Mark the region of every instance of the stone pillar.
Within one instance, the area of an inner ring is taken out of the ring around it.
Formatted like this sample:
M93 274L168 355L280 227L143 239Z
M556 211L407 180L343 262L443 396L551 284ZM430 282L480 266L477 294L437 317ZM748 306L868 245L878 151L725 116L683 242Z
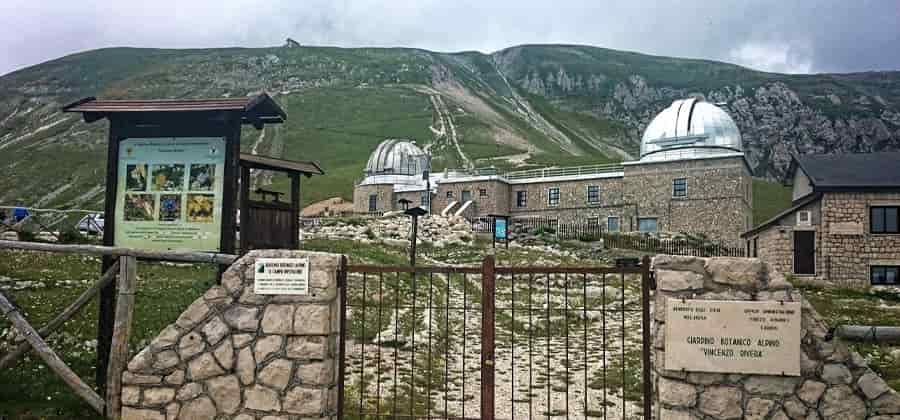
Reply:
M132 359L123 375L123 419L232 419L241 420L289 418L319 419L335 417L337 407L337 390L339 319L339 296L336 279L341 255L301 251L258 250L251 252L236 262L224 273L221 286L214 286L198 299L172 324L167 327L144 349ZM257 258L297 258L308 257L310 264L310 295L258 295L253 292L254 263Z
M654 307L653 350L654 418L668 420L709 419L762 419L847 420L864 419L887 420L900 419L900 394L893 390L868 367L864 359L838 340L828 337L827 327L812 307L782 276L775 273L758 259L740 258L703 258L672 256L656 256L652 265L656 274L657 288ZM801 335L801 377L708 373L665 370L665 304L668 297L711 300L802 302Z

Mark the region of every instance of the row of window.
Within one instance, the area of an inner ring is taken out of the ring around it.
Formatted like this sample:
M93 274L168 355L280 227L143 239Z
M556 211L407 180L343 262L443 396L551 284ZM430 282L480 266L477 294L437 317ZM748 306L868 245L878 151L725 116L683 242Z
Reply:
M471 190L463 190L460 197L463 202L471 200ZM479 197L484 198L488 197L487 189L479 189ZM446 191L446 199L450 199L454 198L454 191Z
M600 187L597 185L588 185L586 191L586 202L589 204L600 204ZM558 206L560 202L560 187L553 187L548 189L547 196L547 206ZM526 208L528 203L527 191L521 190L516 192L515 201L515 206L518 208Z

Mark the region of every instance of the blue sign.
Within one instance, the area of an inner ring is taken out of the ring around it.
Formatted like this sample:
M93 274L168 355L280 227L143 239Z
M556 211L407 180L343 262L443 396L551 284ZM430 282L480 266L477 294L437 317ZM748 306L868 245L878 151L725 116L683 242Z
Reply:
M507 220L504 218L494 218L494 234L496 239L507 239Z

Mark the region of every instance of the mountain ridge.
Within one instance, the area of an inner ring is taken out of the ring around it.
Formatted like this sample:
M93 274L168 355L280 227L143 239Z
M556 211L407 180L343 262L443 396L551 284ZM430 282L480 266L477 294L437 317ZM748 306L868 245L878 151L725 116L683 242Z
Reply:
M323 46L246 47L175 49L112 47L75 53L0 76L0 167L7 176L0 178L0 204L20 197L30 204L80 206L102 202L102 170L105 160L105 123L86 125L75 116L58 112L62 105L87 96L142 99L241 96L268 90L290 114L286 125L258 131L245 129L242 148L277 157L320 160L329 176L305 181L304 203L338 195L350 198L353 180L359 177L369 152L385 137L414 137L434 154L437 168L493 166L503 169L600 163L634 158L644 125L675 99L696 95L724 105L743 133L748 160L757 176L772 179L782 176L792 153L900 150L900 71L884 71L795 75L763 72L734 64L711 60L667 57L574 44L522 44L488 54L476 51L437 52L416 48L350 48ZM257 182L285 186L279 178L257 177Z

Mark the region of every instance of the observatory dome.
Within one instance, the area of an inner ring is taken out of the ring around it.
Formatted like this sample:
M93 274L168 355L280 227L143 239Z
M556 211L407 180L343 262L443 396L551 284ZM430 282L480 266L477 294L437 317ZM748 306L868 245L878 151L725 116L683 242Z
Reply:
M425 152L416 145L414 141L399 139L387 139L379 144L370 157L365 168L365 176L382 175L416 175L421 176L423 171L427 169L429 160Z
M686 159L742 153L742 142L740 132L732 118L721 108L697 98L690 98L675 101L652 120L645 130L642 138L640 152L640 161L653 161Z

